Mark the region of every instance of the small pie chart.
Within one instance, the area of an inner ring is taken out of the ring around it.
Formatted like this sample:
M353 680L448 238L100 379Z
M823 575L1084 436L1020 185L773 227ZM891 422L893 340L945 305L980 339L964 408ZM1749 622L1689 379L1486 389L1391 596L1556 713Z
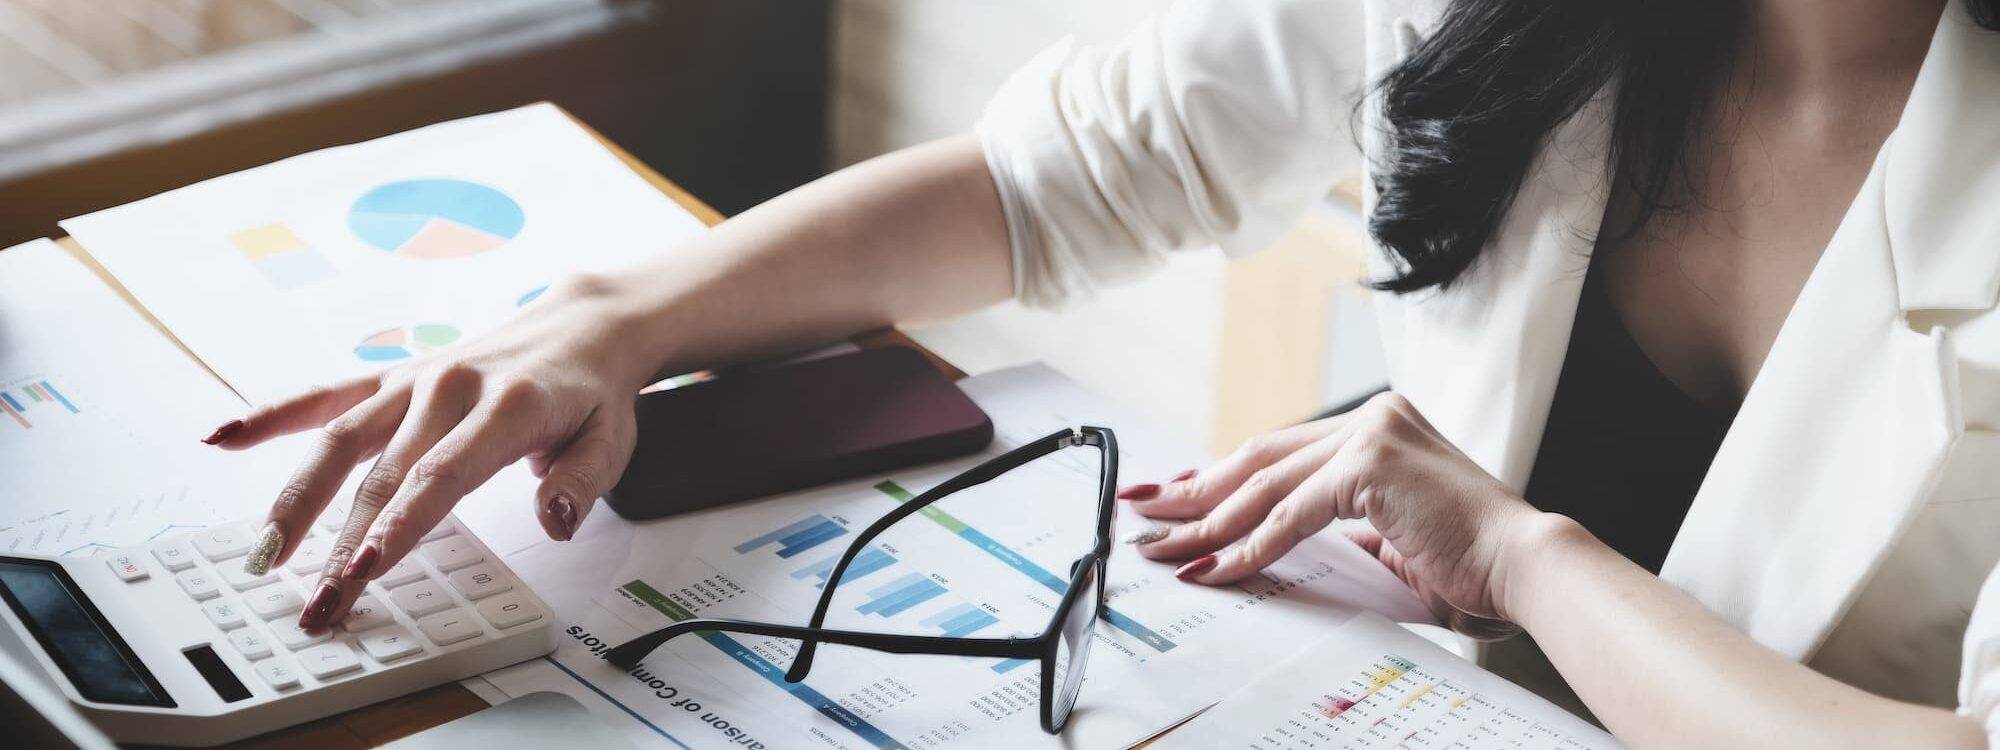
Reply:
M502 191L478 183L454 179L416 179L386 183L370 190L355 201L348 214L348 228L366 244L402 257L424 259L461 258L497 249L519 234L526 220L519 204Z
M378 332L363 339L353 350L356 357L364 361L378 362L406 359L443 347L459 339L462 334L455 326L439 323L427 323L405 327L393 328Z

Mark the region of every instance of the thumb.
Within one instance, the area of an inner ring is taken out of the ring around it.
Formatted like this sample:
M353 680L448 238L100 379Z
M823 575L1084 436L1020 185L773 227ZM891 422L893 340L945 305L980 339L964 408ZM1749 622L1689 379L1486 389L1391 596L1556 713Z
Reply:
M583 424L574 438L548 461L536 497L537 518L550 538L557 541L567 541L572 538L598 499L615 484L627 465L634 445L635 428L631 412L598 408Z

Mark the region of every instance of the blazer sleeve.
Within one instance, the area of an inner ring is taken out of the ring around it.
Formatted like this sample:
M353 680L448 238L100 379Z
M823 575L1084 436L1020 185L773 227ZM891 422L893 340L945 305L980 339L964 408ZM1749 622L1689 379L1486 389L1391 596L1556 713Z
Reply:
M1980 722L1988 737L1989 747L2000 748L2000 567L1996 567L1988 576L1981 589L1968 624L1963 651L1959 692L1959 712Z
M1051 307L1101 286L1133 278L1161 263L1173 251L1217 245L1232 256L1254 251L1273 241L1359 162L1353 125L1364 83L1364 4L1356 0L1192 0L1175 5L1116 45L1090 48L1065 40L1046 50L1010 77L990 102L977 129L1010 232L1016 297L1029 305Z

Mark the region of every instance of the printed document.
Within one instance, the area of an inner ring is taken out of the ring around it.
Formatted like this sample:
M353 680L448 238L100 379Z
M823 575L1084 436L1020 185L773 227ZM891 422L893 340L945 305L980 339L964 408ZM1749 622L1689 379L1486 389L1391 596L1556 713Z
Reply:
M879 653L837 646L821 647L810 677L797 685L782 681L797 644L787 640L719 633L686 636L660 649L629 673L608 666L599 656L608 647L683 618L719 616L805 624L834 561L859 530L912 496L985 458L1065 426L1102 425L1117 431L1124 482L1164 476L1205 462L1200 452L1111 407L1045 366L1029 366L960 381L996 423L996 444L979 456L647 523L627 523L599 507L572 543L535 545L508 561L557 612L561 644L552 657L487 674L487 681L510 696L551 689L573 695L639 743L698 748L1124 747L1149 737L1217 701L1260 667L1281 662L1364 607L1410 621L1430 621L1424 606L1382 566L1336 533L1315 537L1263 575L1229 588L1179 583L1170 564L1149 562L1118 541L1108 564L1106 618L1098 623L1081 698L1065 736L1048 736L1039 727L1039 662ZM1098 465L1094 448L1070 448L914 514L864 549L837 589L828 626L891 632L992 637L1041 632L1066 587L1070 563L1092 547ZM1114 533L1127 536L1150 521L1125 511L1121 502Z
M364 143L318 151L62 222L64 227L197 355L249 401L262 404L322 383L379 370L492 328L534 302L550 283L571 272L614 269L702 233L703 223L648 184L554 106L540 105L437 125Z
M41 239L0 252L0 453L8 457L6 502L0 505L0 552L81 555L140 543L163 534L199 528L262 508L289 467L291 453L280 445L260 456L222 453L197 441L216 425L242 411L244 403L139 314L107 284L53 242Z
M1606 750L1621 747L1609 734L1373 613L1360 613L1304 651L1281 663L1156 744L1157 750L1188 750L1227 747L1261 750L1371 750L1377 748L1434 748L1440 750Z

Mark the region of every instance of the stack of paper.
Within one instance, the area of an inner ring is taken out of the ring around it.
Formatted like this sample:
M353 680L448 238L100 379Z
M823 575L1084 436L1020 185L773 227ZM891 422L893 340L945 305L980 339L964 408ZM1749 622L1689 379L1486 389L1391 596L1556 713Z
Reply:
M245 404L164 336L83 265L49 240L40 240L0 252L0 455L6 456L7 501L0 505L0 551L76 556L136 544L170 532L200 527L267 507L271 493L288 472L295 453L282 445L256 456L224 454L197 442L220 422L241 413Z

